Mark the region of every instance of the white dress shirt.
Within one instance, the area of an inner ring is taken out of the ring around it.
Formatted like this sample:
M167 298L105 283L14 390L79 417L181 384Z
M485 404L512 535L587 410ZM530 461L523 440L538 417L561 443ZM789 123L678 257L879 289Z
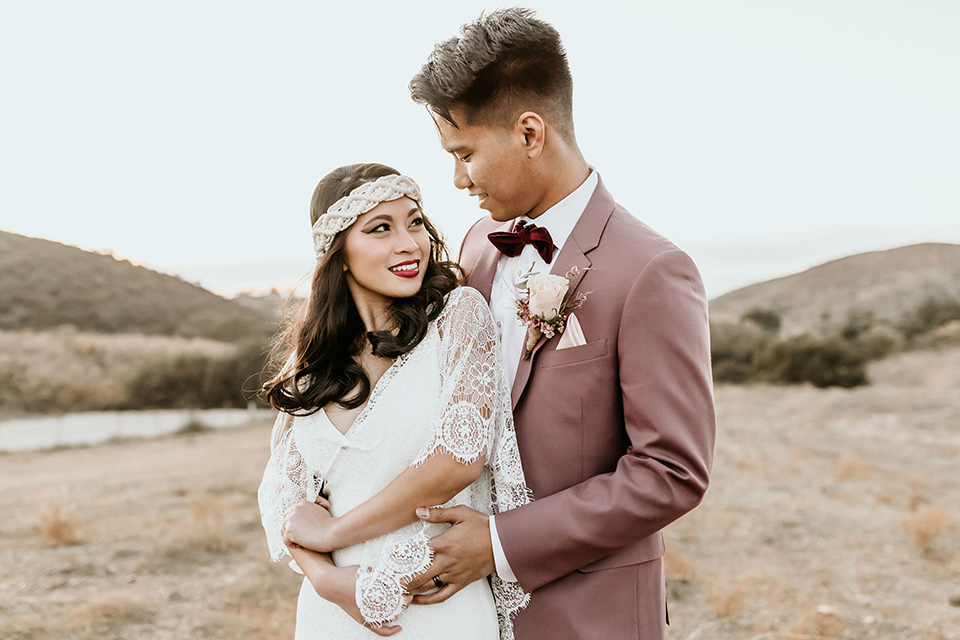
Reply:
M490 307L500 335L504 367L508 389L512 389L526 338L526 328L516 314L517 293L515 286L532 267L533 273L550 273L550 265L545 262L533 246L527 244L517 257L500 256L491 290ZM548 229L555 248L552 258L556 259L580 218L593 194L599 181L597 172L591 167L590 173L584 182L574 191L535 219L522 216L516 220L544 226ZM491 539L497 573L503 580L516 581L516 577L505 557L496 529L495 517L489 518Z

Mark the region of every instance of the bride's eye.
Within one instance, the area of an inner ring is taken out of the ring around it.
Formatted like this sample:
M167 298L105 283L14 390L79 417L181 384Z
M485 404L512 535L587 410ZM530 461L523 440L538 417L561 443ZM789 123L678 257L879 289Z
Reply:
M382 223L367 231L367 233L373 233L387 231L389 230L389 225L386 223Z
M416 227L417 226L423 226L424 224L424 219L421 217L417 217L411 221L410 226Z

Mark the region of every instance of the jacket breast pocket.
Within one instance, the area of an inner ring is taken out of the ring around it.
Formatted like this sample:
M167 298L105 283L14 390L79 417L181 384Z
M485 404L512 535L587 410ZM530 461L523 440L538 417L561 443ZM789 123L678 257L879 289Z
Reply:
M540 353L537 358L539 367L544 368L574 364L607 356L607 339L602 339L582 345Z

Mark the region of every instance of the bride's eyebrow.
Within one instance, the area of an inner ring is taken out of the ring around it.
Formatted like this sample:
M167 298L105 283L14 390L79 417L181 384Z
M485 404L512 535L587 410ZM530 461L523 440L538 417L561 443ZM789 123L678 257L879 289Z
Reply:
M393 217L386 214L378 214L364 222L364 228L369 228L369 224L384 222L393 222Z

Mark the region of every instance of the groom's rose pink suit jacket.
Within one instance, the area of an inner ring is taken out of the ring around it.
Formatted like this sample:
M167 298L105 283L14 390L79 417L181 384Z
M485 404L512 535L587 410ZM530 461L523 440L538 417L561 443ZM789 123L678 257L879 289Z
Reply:
M531 605L517 617L517 638L662 638L664 611L662 562L664 547L661 529L699 504L707 487L714 447L715 423L706 299L699 272L686 254L617 205L601 182L550 271L563 276L574 266L582 269L571 281L570 294L588 293L585 303L575 312L588 343L556 351L558 338L540 340L530 360L520 360L512 396L521 459L535 502L497 516L496 521L504 552L521 585L533 594ZM466 234L460 258L470 283L489 300L498 254L485 235L510 226L485 217Z

